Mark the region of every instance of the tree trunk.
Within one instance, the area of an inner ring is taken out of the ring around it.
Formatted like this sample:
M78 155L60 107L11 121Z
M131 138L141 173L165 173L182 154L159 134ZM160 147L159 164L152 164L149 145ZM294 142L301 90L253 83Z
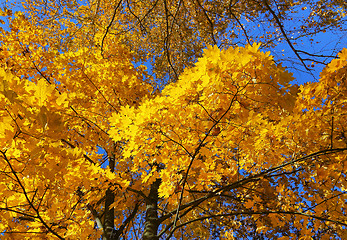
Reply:
M152 183L149 195L147 200L146 201L146 212L145 223L145 227L142 239L145 240L157 240L159 239L157 235L158 227L158 215L157 211L158 197L158 189L160 185L161 181L161 179L157 179L156 181Z
M105 211L104 215L103 234L103 240L112 240L114 231L114 217L115 219L114 212L114 208L109 209L110 205L114 202L115 195L112 190L108 189L106 192L105 201ZM112 153L108 153L109 159L109 167L111 172L114 172L115 162L115 156L114 152L110 152ZM115 151L115 148L112 150Z

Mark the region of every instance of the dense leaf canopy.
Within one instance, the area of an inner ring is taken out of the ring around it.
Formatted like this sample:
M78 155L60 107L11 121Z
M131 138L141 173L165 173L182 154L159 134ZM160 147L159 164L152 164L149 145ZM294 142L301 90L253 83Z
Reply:
M145 239L345 239L347 235L347 175L347 53L338 37L345 35L346 5L345 1L201 1L197 0L173 1L42 1L36 0L2 6L1 12L3 24L0 36L0 239ZM302 39L311 38L312 44L326 31L337 32L335 46L322 52L313 49L296 47ZM314 74L315 65L325 65L318 80L295 86L293 74L279 63L284 58L291 67ZM276 53L285 43L292 52L291 58ZM298 20L300 10L308 17ZM266 50L273 49L274 56ZM291 23L296 29L287 28Z

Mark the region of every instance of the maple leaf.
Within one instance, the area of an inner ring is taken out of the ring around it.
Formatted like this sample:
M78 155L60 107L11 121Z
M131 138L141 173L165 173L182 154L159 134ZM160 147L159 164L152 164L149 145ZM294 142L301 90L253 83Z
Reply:
M0 12L5 25L0 28L0 230L4 239L88 239L135 238L150 239L225 238L229 239L266 238L343 238L346 234L346 134L346 53L345 49L323 69L319 79L299 87L293 84L293 75L284 68L319 71L312 65L324 63L321 59L331 59L342 46L339 42L344 33L343 1L236 1L226 4L221 1L115 1L55 1L23 0L17 12L3 7ZM329 50L324 44L324 51L319 51L315 40L324 41L320 34L328 29L334 30L338 44ZM298 42L309 36L313 47L297 49ZM278 54L278 45L285 43L294 55L286 52ZM289 31L290 22L299 28ZM303 12L307 18L297 18Z

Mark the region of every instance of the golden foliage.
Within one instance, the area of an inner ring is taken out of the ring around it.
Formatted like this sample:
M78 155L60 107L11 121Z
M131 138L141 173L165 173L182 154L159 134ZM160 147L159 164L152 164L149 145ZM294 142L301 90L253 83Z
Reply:
M261 43L223 49L211 44L200 54L204 42L212 42L229 37L224 16L227 12L237 18L243 12L256 18L270 13L275 1L236 2L227 7L225 1L140 1L134 2L88 1L83 6L74 1L35 1L24 2L25 11L13 13L5 8L0 13L7 18L9 30L2 27L0 37L0 231L2 239L97 239L103 236L110 239L122 235L129 239L141 236L146 240L149 223L153 217L161 232L155 234L162 238L209 238L217 234L220 239L241 239L251 235L272 239L345 237L347 221L345 209L347 184L346 180L347 140L346 102L347 50L343 50L321 73L319 81L299 86L292 84L292 74L274 60L270 53L260 52ZM327 15L316 7L311 8L311 28L338 24L344 15L343 1L325 3L332 13ZM153 92L152 78L143 65L135 68L139 60L155 59L153 72L160 78L167 74L178 76L161 91ZM283 16L300 3L285 1L276 16ZM193 55L202 57L192 66ZM129 27L134 21L139 23L133 28ZM323 3L318 2L308 4L315 6ZM118 37L120 31L129 32Z

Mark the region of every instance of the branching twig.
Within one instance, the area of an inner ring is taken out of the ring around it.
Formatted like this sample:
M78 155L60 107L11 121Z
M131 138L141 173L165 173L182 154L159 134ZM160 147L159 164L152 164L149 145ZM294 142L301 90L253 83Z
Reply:
M206 11L201 4L199 0L196 0L197 3L199 7L203 12L206 18L209 23L211 30L211 37L214 44L217 45L217 42L214 35L214 24L211 19L208 15Z
M164 41L164 46L168 62L170 66L173 71L175 76L175 79L177 82L178 78L178 74L171 61L169 49L170 47L169 38L170 40L170 35L169 18L169 11L167 6L167 2L168 1L164 0L165 15L166 23L166 35Z
M109 24L106 29L105 33L102 39L101 46L101 54L103 58L104 56L103 57L103 52L104 40L105 40L108 33L112 25L116 15L116 13L122 2L122 0L119 0L118 4L115 7L111 20Z
M267 1L268 0L264 0L261 2L263 2L265 6L269 11L274 18L278 26L279 27L282 34L288 44L294 53L298 58L303 65L307 71L311 72L311 69L309 69L304 61L301 57L298 52L294 47L287 35L284 29L283 25L276 14L273 10L269 5Z
M200 217L184 223L177 226L173 229L171 230L170 234L172 236L171 231L172 232L182 227L195 222L213 218L228 217L228 216L249 215L258 215L279 214L283 214L296 215L303 216L324 221L335 223L343 226L347 226L347 224L340 221L327 218L324 217L307 214L301 212L287 211L262 211L258 212L248 211L240 211L242 212L227 213L223 214L219 214L207 216Z
M11 171L20 187L22 190L25 198L29 205L34 211L36 214L35 218L38 218L45 228L59 239L63 240L66 239L62 237L55 231L50 227L48 225L45 221L41 216L39 211L34 205L29 198L27 191L22 182L18 176L12 165L7 157L5 152L4 151L0 151L0 152L3 156L4 160L6 161L8 166L10 167Z
M200 142L195 150L195 151L192 157L184 176L182 184L182 189L181 191L178 205L174 222L173 226L175 227L178 219L180 207L181 204L183 199L184 188L188 178L189 172L191 168L194 161L198 155L200 150L204 145L206 140L210 135L210 134L212 131L219 123L229 111L231 108L236 99L238 92L236 92L231 100L231 101L228 107L221 117L215 122L207 132L205 136Z

